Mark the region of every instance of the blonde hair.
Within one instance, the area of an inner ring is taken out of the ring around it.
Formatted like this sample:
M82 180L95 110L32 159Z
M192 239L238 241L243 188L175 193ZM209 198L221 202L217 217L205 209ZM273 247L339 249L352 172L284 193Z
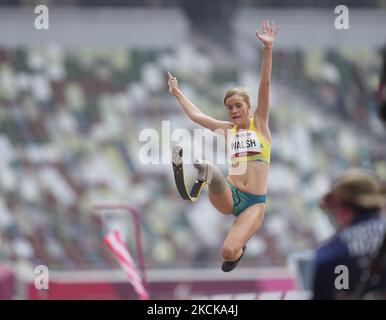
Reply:
M225 94L224 100L224 105L226 105L226 100L230 97L236 94L242 97L244 101L248 104L249 107L251 107L249 93L246 88L242 87L234 87L236 88L229 89Z

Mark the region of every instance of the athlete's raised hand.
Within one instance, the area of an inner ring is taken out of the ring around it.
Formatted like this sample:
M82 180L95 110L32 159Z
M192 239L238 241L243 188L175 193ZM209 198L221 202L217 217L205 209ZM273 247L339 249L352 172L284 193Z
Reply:
M176 77L172 76L170 72L168 72L168 83L169 91L174 97L178 89L178 82Z
M273 43L275 39L277 33L279 29L279 28L278 24L277 26L274 21L271 22L267 19L262 22L263 33L259 33L257 30L256 34L257 38L261 41L264 46L272 46Z

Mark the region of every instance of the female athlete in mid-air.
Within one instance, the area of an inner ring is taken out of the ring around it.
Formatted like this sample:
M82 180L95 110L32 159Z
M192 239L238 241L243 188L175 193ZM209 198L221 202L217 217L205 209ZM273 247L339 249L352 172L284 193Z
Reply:
M268 175L270 159L270 151L271 137L269 127L269 95L272 64L272 49L274 40L278 30L278 26L265 19L262 24L263 33L256 32L257 37L263 45L263 55L258 95L257 107L252 117L249 93L243 88L234 88L227 91L224 98L224 103L228 112L229 121L221 121L204 114L200 109L187 99L178 87L177 79L169 73L168 85L170 93L175 97L189 118L196 123L213 131L222 131L227 138L226 130L231 130L233 139L230 143L232 164L242 163L246 164L246 171L241 174L231 174L225 179L220 170L209 161L203 161L193 164L198 171L198 179L205 181L209 187L209 198L213 206L223 214L233 214L236 218L223 244L222 255L225 260L222 265L222 271L228 272L234 269L238 264L246 248L246 242L255 234L262 224L265 209Z

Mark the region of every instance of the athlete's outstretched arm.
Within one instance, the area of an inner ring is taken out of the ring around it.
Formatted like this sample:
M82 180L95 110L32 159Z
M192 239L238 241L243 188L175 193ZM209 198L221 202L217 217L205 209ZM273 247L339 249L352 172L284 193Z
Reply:
M169 75L168 81L169 91L177 100L182 107L184 111L191 120L196 123L200 125L213 131L217 129L227 129L232 127L232 123L228 121L222 121L218 120L206 115L185 96L179 88L178 85L177 79L168 72L168 77Z
M271 75L272 63L272 49L274 40L279 28L273 21L271 24L269 20L264 20L262 23L263 29L263 33L256 32L257 38L262 42L263 46L263 56L262 63L260 80L258 94L258 101L257 108L255 112L254 122L262 127L268 128L269 112L269 96Z

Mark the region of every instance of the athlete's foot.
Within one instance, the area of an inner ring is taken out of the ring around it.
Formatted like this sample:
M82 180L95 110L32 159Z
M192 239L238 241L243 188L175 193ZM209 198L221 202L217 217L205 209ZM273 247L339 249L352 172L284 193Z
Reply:
M243 256L246 249L246 245L245 244L242 248L242 252L240 256L237 260L233 261L224 261L221 268L223 272L229 272L236 268L240 261L242 257Z

